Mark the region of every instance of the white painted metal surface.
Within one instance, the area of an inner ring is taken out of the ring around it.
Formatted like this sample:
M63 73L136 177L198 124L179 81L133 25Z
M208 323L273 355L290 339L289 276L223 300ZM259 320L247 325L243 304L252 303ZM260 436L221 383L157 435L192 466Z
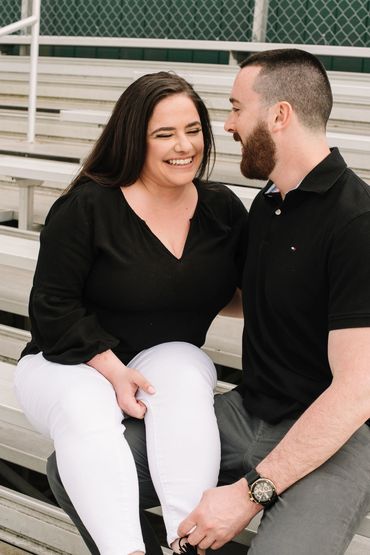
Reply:
M89 553L82 540L77 530L68 517L61 509L15 492L5 487L0 487L0 538L6 541L10 541L21 548L26 549L31 553L39 555L63 554L68 555L88 555ZM13 530L13 535L9 532Z
M36 111L37 89L37 72L39 48L40 9L40 0L33 0L32 5L32 15L35 21L32 25L30 59L30 79L29 90L28 121L27 140L30 142L34 142L35 136Z
M51 36L41 35L39 41L40 45L69 46L119 47L161 49L174 49L197 50L254 52L272 49L293 47L305 50L317 55L366 58L370 57L370 47L340 46L280 43L252 42L224 41L190 40L137 38L84 37L78 36ZM12 44L30 44L30 38L26 36L8 36L1 39L1 43Z
M2 42L6 38L5 35L10 35L16 31L31 27L32 31L30 37L27 37L30 41L31 48L30 53L29 86L28 113L28 119L27 140L33 143L35 136L36 106L37 76L37 70L39 43L40 5L41 0L32 0L32 16L27 17L9 25L0 28L0 37L3 37Z
M9 177L45 181L51 181L68 184L78 170L79 164L72 163L26 157L8 156L0 156L0 175L11 176Z
M39 243L35 241L19 237L15 237L4 235L0 233L0 263L6 266L16 267L27 270L34 271L39 250Z
M0 37L3 37L7 35L35 24L37 19L34 15L24 19L8 25L0 28Z

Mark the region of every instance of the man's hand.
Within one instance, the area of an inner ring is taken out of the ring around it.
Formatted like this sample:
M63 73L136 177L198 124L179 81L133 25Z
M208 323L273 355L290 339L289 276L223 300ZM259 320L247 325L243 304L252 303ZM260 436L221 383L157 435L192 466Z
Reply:
M180 525L178 529L179 537L188 536L189 544L196 545L202 549L212 548L213 549L218 549L233 538L244 529L254 516L261 510L261 506L253 503L248 496L248 488L246 480L244 478L233 484L210 489L205 491L199 504L185 520Z

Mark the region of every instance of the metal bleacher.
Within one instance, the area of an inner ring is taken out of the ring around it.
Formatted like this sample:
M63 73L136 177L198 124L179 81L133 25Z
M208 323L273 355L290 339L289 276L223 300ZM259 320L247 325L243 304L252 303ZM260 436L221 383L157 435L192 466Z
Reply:
M215 132L217 151L217 160L212 176L214 180L255 188L260 186L259 182L250 182L241 176L239 169L240 147L229 138L223 129L223 122L229 109L228 96L238 67L230 65L221 65L119 60L89 60L57 58L39 58L38 108L36 126L37 142L31 145L24 140L27 124L26 111L28 87L28 59L21 56L1 57L0 103L1 127L0 132L0 209L11 211L18 217L19 194L23 195L23 205L28 202L27 187L15 192L13 185L25 185L1 171L2 156L20 156L77 164L85 157L99 134L115 102L126 86L140 75L162 69L174 70L188 79L204 99L209 109ZM361 177L370 183L370 75L329 72L334 94L334 105L328 128L329 143L339 146L347 162ZM35 203L36 223L41 224L50 205L64 187L67 179L43 180L35 186L34 193L37 198Z

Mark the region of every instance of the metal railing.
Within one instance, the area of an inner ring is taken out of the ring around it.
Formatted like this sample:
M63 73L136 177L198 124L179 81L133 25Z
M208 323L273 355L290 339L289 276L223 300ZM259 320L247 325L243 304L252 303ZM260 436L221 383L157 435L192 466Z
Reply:
M31 35L26 37L28 40L27 44L30 44L30 77L29 87L28 116L27 140L34 143L35 135L36 107L37 91L37 69L38 61L39 39L40 15L40 4L41 0L32 0L32 15L23 18L15 22L0 28L0 36L2 40L17 31L31 27Z

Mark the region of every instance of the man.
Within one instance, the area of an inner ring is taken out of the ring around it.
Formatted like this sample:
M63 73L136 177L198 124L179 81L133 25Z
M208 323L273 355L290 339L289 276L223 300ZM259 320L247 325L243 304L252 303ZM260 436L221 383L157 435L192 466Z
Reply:
M232 111L224 127L242 144L241 170L246 177L271 180L254 201L250 213L250 240L243 284L245 331L243 339L243 385L238 389L217 397L215 403L222 444L220 487L206 491L199 505L179 527L179 536L188 536L189 544L217 549L241 531L257 513L264 509L264 517L247 555L310 555L343 554L361 520L370 508L370 428L364 424L370 415L370 188L347 168L337 149L330 151L324 134L332 103L332 95L325 70L314 56L303 51L288 49L262 52L251 56L242 64L231 93ZM147 466L142 422L132 421L125 432L137 462L143 508L156 502ZM73 516L52 459L49 465L49 478L60 503ZM146 545L151 553L154 544L149 538Z
M243 284L245 327L243 342L243 384L239 391L215 399L223 452L221 479L228 469L235 481L230 485L207 491L199 505L180 526L179 535L189 534L189 542L202 548L218 548L242 530L265 505L263 521L248 555L343 554L358 524L370 508L370 428L364 424L370 415L370 188L348 169L337 149L329 150L325 130L332 105L332 96L327 76L319 61L309 53L288 49L263 52L250 56L242 65L231 92L232 111L224 126L242 145L241 171L246 177L271 179L254 201L250 211L249 244Z

